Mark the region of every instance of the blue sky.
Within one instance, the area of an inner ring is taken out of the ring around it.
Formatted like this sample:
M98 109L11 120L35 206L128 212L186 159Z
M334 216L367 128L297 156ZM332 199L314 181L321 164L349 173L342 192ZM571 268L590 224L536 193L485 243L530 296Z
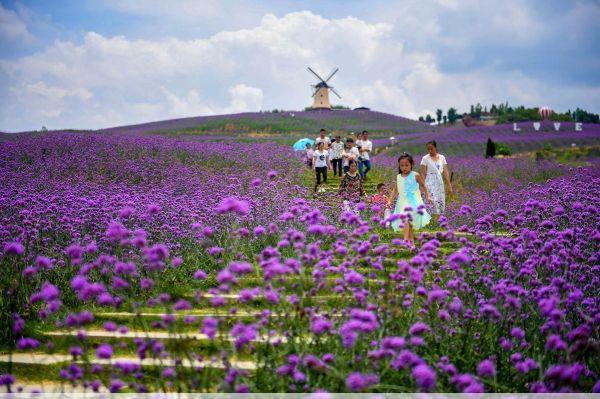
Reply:
M412 1L190 1L113 1L0 1L0 131L16 131L41 128L96 128L179 117L273 109L301 109L310 104L310 84L315 83L305 68L310 65L324 74L336 66L341 70L331 81L343 98L338 102L352 106L365 105L371 108L414 118L437 109L453 106L461 110L478 101L488 104L502 102L532 106L547 105L561 111L578 106L600 113L600 3L596 1L488 1L462 0Z

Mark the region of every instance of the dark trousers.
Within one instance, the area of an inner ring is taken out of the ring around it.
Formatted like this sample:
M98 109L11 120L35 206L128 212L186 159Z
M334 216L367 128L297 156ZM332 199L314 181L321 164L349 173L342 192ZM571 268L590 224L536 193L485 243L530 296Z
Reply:
M332 164L334 175L335 176L336 174L341 177L342 175L342 159L340 158L338 159L334 159L332 160Z
M327 180L327 168L326 166L324 167L317 167L315 168L316 176L316 182L315 189L316 191L317 186L321 184L321 182L326 184ZM322 182L321 179L321 175L322 177Z

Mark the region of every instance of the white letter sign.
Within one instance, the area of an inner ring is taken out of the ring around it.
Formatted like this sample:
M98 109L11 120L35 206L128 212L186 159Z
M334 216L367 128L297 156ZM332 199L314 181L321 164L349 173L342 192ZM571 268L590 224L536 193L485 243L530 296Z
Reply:
M522 129L518 128L517 123L513 123L513 131L516 132L520 131Z
M582 131L582 124L581 122L577 122L576 124L575 122L575 131Z

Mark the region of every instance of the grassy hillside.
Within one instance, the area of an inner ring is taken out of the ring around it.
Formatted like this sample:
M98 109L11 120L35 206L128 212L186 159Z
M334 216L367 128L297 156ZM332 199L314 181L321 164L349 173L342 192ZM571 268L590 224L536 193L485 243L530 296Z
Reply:
M265 135L290 134L300 134L304 135L308 132L317 132L320 128L347 133L361 131L365 129L376 135L380 135L422 132L432 132L436 129L424 123L386 113L363 110L336 110L332 111L302 111L298 112L290 111L273 113L269 112L246 113L184 118L111 128L102 130L108 132L137 133L201 134L226 134L230 135L247 134Z

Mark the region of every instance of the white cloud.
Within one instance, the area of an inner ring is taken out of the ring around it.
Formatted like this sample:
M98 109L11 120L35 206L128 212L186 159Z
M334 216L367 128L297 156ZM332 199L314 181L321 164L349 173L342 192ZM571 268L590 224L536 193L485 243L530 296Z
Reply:
M82 88L67 89L55 86L49 86L42 81L33 83L24 85L20 87L12 89L13 94L22 104L26 104L33 110L33 114L38 113L44 117L54 118L60 116L69 106L76 106L76 104L86 102L94 96L89 90Z
M228 90L231 98L230 112L239 112L258 111L262 108L263 98L263 91L259 88L248 86L244 84L238 84Z
M356 106L360 105L415 118L434 108L458 107L462 111L474 102L498 102L507 100L514 104L536 105L542 102L561 110L576 104L584 107L600 103L600 94L596 88L573 88L551 84L515 71L498 71L490 67L467 72L444 72L440 66L440 59L426 46L415 45L430 37L437 38L443 33L442 19L424 19L418 32L419 16L398 14L382 23L372 23L353 17L330 19L305 11L286 14L280 17L267 13L253 28L224 31L205 38L189 39L134 40L123 36L108 37L94 32L87 32L79 45L69 41L57 41L41 52L13 60L0 60L0 74L5 75L16 99L0 110L0 128L16 130L42 126L95 128L179 117L273 109L301 109L311 103L309 85L316 82L305 68L309 65L324 75L337 65L341 69L331 82L343 98L334 102ZM507 18L501 17L491 24L498 30L508 31ZM517 12L513 16L517 24L525 24L531 15ZM461 10L464 2L446 2L443 9ZM457 43L457 37L449 37L443 43ZM415 39L423 31L425 38ZM484 23L480 22L476 26L479 30ZM7 97L0 91L5 103ZM517 34L516 39L526 41Z
M28 30L26 22L23 17L23 16L16 12L3 7L0 2L0 42L5 44L9 43L11 44L22 41L28 43L33 41L33 36Z

